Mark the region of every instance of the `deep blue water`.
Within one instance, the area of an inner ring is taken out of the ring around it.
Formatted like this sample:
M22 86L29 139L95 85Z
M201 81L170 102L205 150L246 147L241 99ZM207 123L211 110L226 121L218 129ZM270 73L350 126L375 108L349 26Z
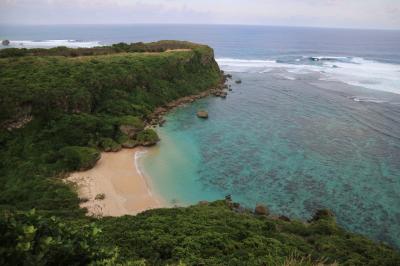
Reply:
M231 80L232 90L226 100L211 97L173 111L167 117L167 124L158 130L162 140L158 146L152 149L142 159L144 170L152 177L154 189L173 204L191 204L203 199L214 200L231 193L234 199L249 207L259 202L267 204L274 213L308 219L318 208L329 208L334 211L340 224L346 228L400 247L400 31L382 31L240 26L233 26L121 25L117 26L50 26L34 27L0 26L0 39L11 39L13 45L48 47L61 44L75 46L88 46L121 42L152 41L162 39L177 39L206 43L214 48L221 68L243 82L237 85ZM206 109L211 117L207 120L198 119L195 114L198 109Z

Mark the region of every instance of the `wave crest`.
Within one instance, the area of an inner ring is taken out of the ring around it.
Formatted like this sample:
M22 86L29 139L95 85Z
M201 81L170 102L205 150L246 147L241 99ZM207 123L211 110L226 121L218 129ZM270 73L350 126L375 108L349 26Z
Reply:
M358 57L315 56L296 57L284 58L276 60L254 60L227 58L217 58L217 62L224 71L233 72L268 73L274 69L282 69L290 73L297 75L309 74L315 72L322 76L320 79L328 81L339 81L350 85L362 87L370 89L383 91L400 94L400 65L396 64L385 63Z
M91 41L69 40L36 40L38 41L32 40L10 40L10 44L6 47L23 48L49 48L61 46L64 46L72 48L89 48L102 45L97 41Z

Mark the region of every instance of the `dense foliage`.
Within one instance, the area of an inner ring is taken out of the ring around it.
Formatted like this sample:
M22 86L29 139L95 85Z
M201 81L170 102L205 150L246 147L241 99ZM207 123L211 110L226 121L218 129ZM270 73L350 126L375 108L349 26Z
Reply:
M256 215L233 204L229 200L183 208L152 210L136 216L96 219L85 217L74 189L60 178L71 171L91 168L100 157L100 151L116 151L124 147L154 144L159 140L155 130L145 128L145 122L154 109L180 97L196 93L218 85L222 77L209 47L185 42L165 41L154 43L119 44L108 47L73 49L62 47L50 49L5 49L0 52L0 265L256 265L314 265L319 262L328 263L338 262L347 265L400 265L399 254L388 247L374 243L361 236L348 233L336 225L334 217L321 213L309 224L296 221L286 221Z
M387 246L376 244L364 237L346 232L336 224L334 216L326 215L316 215L310 224L297 221L285 221L265 216L258 216L248 211L233 208L230 202L218 201L207 204L201 204L186 208L163 209L148 211L135 217L129 216L118 218L105 218L99 221L100 226L103 230L101 237L104 245L111 247L117 246L120 248L121 260L144 259L151 265L174 265L182 262L188 265L283 265L292 259L292 265L313 265L320 261L327 264L338 263L342 265L400 265L400 255Z
M200 46L189 42L177 41L157 41L159 42L147 43L143 43L141 42L128 44L124 43L120 43L109 46L102 46L90 48L69 48L64 46L47 49L41 48L28 49L24 48L9 48L0 50L0 58L10 57L27 56L61 56L72 57L81 56L102 55L119 53L124 52L136 53L153 52L164 52L169 50L186 49L198 48Z
M0 217L0 265L85 265L95 262L100 263L106 261L112 261L116 254L116 250L111 248L107 250L99 246L97 238L101 230L94 224L75 225L71 223L67 223L55 217L46 218L36 214L34 210L27 213L2 213Z
M253 214L251 211L233 207L230 201L218 201L210 203L202 203L191 207L153 210L134 216L127 216L116 218L111 217L94 220L87 218L63 219L41 216L34 212L20 213L5 212L0 215L0 265L185 265L342 265L400 265L400 254L385 245L379 245L359 235L348 233L337 225L333 216L325 214L330 212L320 212L308 223Z
M35 208L68 215L79 212L77 196L70 187L54 177L63 175L71 171L90 168L99 158L98 150L117 151L124 146L151 145L158 141L157 133L149 129L144 130L144 121L154 109L180 97L196 93L218 85L220 81L220 72L209 47L183 42L167 41L147 44L119 44L114 46L88 49L94 53L106 51L105 55L72 57L62 55L64 50L79 53L88 50L64 48L23 50L25 56L0 58L0 205L20 209ZM142 52L152 51L153 53L132 53L138 51L138 46L143 48ZM186 50L165 51L177 48Z

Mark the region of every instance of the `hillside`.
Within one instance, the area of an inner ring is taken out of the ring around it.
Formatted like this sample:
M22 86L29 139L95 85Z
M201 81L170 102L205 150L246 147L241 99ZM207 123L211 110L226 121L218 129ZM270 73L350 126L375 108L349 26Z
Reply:
M138 215L113 218L88 218L79 206L79 199L74 188L64 183L61 178L72 171L92 168L100 157L100 151L116 151L122 148L154 144L159 140L156 132L146 127L156 109L185 96L196 94L221 86L223 78L210 47L186 42L164 41L148 44L120 44L107 47L75 49L66 48L40 49L4 49L0 53L0 265L255 265L315 265L319 263L353 265L400 265L400 254L386 245L372 242L364 237L346 232L336 224L334 216L328 211L321 211L308 223L265 215L257 215L228 199L211 203L204 202L191 207L153 210Z
M123 50L103 55L64 56L45 50L39 50L50 54L13 56L0 59L0 128L1 162L0 187L1 191L0 204L23 209L34 208L60 212L73 210L78 211L78 200L74 192L54 176L60 176L69 171L91 168L99 157L99 150L115 151L123 147L132 147L143 144L150 145L158 140L156 133L150 129L144 129L146 120L156 107L164 105L173 100L219 86L221 79L220 71L214 59L212 49L205 46L170 41L149 44L150 47L158 46L157 51L173 47L180 50L161 52L131 52ZM0 54L5 55L8 50L2 50ZM66 49L54 49L61 52Z

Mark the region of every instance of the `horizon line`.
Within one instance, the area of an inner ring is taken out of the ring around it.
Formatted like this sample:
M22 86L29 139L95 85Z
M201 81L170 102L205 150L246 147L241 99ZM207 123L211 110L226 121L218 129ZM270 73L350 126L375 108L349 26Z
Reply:
M113 26L146 25L151 25L166 26L170 25L177 26L237 26L260 27L271 27L294 28L302 28L325 29L330 29L353 30L366 30L389 31L400 31L400 28L366 28L348 27L318 26L296 25L282 25L260 24L242 24L220 23L175 23L163 22L165 23L157 22L134 22L130 23L60 23L42 24L20 23L0 23L0 26Z

